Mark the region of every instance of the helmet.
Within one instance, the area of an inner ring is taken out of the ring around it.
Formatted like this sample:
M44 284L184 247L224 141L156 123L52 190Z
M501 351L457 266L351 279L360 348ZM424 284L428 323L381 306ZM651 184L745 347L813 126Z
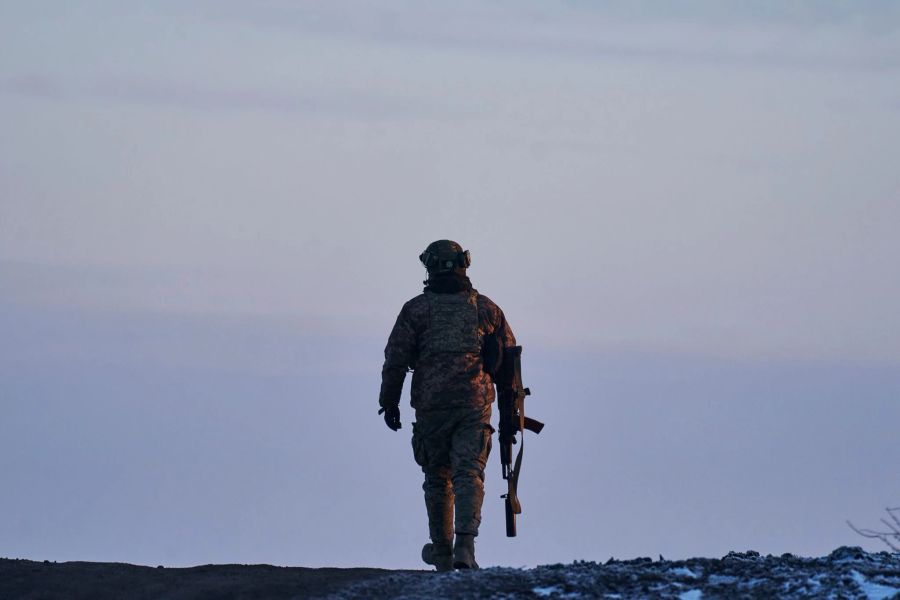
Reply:
M470 254L468 250L463 250L461 245L456 242L449 240L438 240L428 245L424 252L418 257L430 274L448 272L453 271L458 269L463 271L470 266L471 262Z

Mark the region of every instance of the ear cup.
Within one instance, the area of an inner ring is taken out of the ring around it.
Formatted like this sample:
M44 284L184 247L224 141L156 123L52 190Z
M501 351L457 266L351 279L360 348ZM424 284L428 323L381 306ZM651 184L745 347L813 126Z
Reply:
M433 253L426 250L426 251L419 255L419 259L426 268L426 269L430 269L438 265L439 260L439 256Z

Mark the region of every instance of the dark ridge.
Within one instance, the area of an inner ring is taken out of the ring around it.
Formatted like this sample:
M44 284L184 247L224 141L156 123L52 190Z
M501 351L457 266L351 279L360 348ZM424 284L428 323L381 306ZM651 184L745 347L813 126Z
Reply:
M172 599L270 598L275 599L326 596L360 580L390 573L405 573L372 568L324 568L278 567L267 565L206 565L187 568L171 568L140 566L123 563L66 562L41 562L17 559L0 559L0 599L69 599L73 600Z
M188 568L145 567L120 563L58 562L0 559L0 599L156 599L330 598L336 600L362 599L463 598L627 598L640 597L688 600L703 598L861 598L881 600L900 597L900 554L868 553L857 547L841 547L825 557L807 558L790 554L762 556L756 551L731 552L719 559L702 558L674 561L642 557L626 560L611 559L605 563L589 561L540 566L532 569L494 568L437 574L433 572L407 570L276 567L268 565L207 565Z

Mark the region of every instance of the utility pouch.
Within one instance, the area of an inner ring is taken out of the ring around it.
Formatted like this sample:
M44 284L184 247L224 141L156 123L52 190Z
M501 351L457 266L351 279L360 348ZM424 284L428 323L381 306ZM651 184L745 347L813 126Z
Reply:
M488 334L483 337L481 354L483 363L483 370L495 380L500 370L503 358L503 349L502 342L497 334Z

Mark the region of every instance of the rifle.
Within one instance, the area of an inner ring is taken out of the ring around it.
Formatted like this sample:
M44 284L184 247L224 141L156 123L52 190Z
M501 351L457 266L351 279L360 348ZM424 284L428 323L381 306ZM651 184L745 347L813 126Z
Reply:
M521 346L505 348L497 377L499 414L499 436L502 472L503 479L508 483L507 493L501 496L505 501L506 523L506 537L515 537L517 533L516 528L516 515L523 513L517 493L517 489L521 468L524 446L524 431L527 429L537 434L543 429L544 424L525 415L524 403L525 397L531 394L530 389L523 386L521 375ZM519 446L519 451L513 464L512 455L512 445L516 443L515 435L522 431L522 439Z

